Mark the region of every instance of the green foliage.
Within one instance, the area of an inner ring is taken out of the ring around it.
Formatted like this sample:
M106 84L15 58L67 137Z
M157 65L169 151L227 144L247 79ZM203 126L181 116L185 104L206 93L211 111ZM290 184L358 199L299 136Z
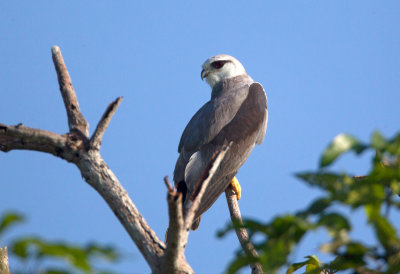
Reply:
M23 221L24 219L25 218L21 215L13 212L6 212L1 219L0 224L0 239L2 235L6 230L7 229L13 225Z
M240 251L228 269L228 273L235 273L243 267L256 261L262 264L264 269L267 273L275 273L286 266L287 273L293 273L305 267L305 273L334 273L350 269L354 273L400 273L400 240L395 227L389 219L389 212L400 209L399 195L400 191L400 133L391 139L387 139L378 132L374 132L369 144L363 143L354 137L346 134L341 134L337 136L322 154L320 164L321 169L316 171L299 173L295 176L309 186L318 188L324 195L314 201L307 207L291 215L278 216L268 223L264 223L254 220L246 220L243 225L249 232L250 238L259 254L259 258L250 258ZM311 233L318 229L323 229L327 231L330 238L328 242L324 243L320 246L319 250L332 256L332 261L325 263L321 262L316 255L306 256L304 261L294 263L289 260L291 253L307 233ZM371 158L371 167L369 173L364 176L354 176L345 172L337 173L324 170L342 155L346 153L353 152L360 154L367 151L373 151L375 155ZM360 210L365 213L366 220L375 233L377 241L372 243L368 243L352 240L349 234L355 224L351 224L351 219L344 214L337 212L337 205L352 210ZM239 226L235 224L227 227L218 234L222 236Z
M353 151L358 154L362 152L366 148L367 147L354 137L350 135L346 134L340 134L336 136L332 142L327 148L322 155L320 163L320 167L324 167L330 165L334 161L342 154L349 151Z
M289 268L287 272L287 274L291 274L303 267L306 266L306 273L320 273L324 266L323 265L321 261L319 260L317 256L313 255L309 256L306 256L307 260L306 260L302 262L292 264Z
M102 246L96 243L92 243L82 246L61 242L44 240L39 237L19 237L9 242L9 247L10 257L17 257L25 266L20 267L21 270L12 271L15 273L24 273L28 270L22 270L29 268L27 264L33 264L37 269L28 271L35 273L58 274L75 273L114 273L112 272L101 271L94 266L98 259L114 262L120 259L120 255L114 247L108 246ZM0 237L5 229L16 223L20 222L25 219L22 215L11 212L5 212L0 219ZM61 261L66 264L66 268L58 268L50 266L41 266L46 259L47 262L49 258L52 261Z

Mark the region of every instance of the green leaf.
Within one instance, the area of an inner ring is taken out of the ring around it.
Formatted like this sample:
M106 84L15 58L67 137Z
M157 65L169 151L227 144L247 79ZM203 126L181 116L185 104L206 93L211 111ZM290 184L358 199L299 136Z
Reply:
M291 274L301 268L305 266L306 266L306 273L319 273L319 271L321 268L322 263L315 254L310 256L306 256L307 260L302 262L292 264L289 268L286 273L289 274Z
M336 232L343 230L349 231L351 228L350 224L347 219L343 216L337 213L331 213L324 215L318 220L319 225L325 226L328 230Z
M361 243L357 242L351 242L346 245L344 252L339 252L339 255L335 259L335 260L330 263L331 268L336 270L355 269L361 266L366 267L367 265L364 258L370 251L370 249L366 247ZM369 271L364 273L370 273ZM363 273L365 272L360 272Z
M311 186L316 186L322 189L323 190L331 192L336 192L339 190L343 188L343 180L345 179L343 175L335 174L337 173L321 172L302 172L304 173L299 173L295 174L296 177L303 180Z
M393 192L393 193L398 195L399 197L400 195L400 185L398 181L396 180L392 180L390 184L390 188Z
M267 234L268 227L267 225L257 221L248 219L244 219L243 222L243 224L238 223L234 223L234 227L237 228L242 228L242 227L246 228L252 232L261 232L265 234Z
M327 198L324 197L316 200L310 205L306 211L307 214L319 214L329 207L329 205L330 207L332 202L331 199Z
M114 247L108 246L102 246L94 243L90 243L85 249L86 252L89 256L103 258L109 261L114 261L118 260L120 256L116 249Z
M320 167L324 167L329 165L333 162L342 154L348 151L352 150L358 154L362 152L366 147L366 146L362 144L359 140L352 136L347 134L338 134L332 142L323 153L320 162Z
M365 207L368 220L373 226L378 239L382 245L388 252L392 252L392 250L399 247L399 240L396 235L396 230L391 224L388 219L384 218L380 213L380 204L372 204Z
M361 243L357 242L350 242L352 243L348 243L346 247L347 249L346 253L349 254L351 254L353 256L363 256L370 250Z
M24 221L24 216L20 214L13 212L7 212L9 213L4 213L1 219L0 224L0 237L4 232L4 231L13 225L21 222Z
M269 239L264 243L263 248L260 254L260 260L263 266L264 271L268 273L275 271L287 263L287 259L294 245L294 242L289 240L289 241L284 238L286 237L277 238Z
M386 151L393 155L400 156L400 134L394 137L394 138L390 140L388 146L386 147Z
M242 223L238 221L231 222L227 224L224 228L217 231L217 237L221 238L222 237L223 237L229 232L239 228L245 228L249 230L251 235L253 233L260 232L266 234L267 234L267 225L257 221L249 219L244 219Z
M335 271L341 270L352 269L356 269L357 267L365 265L365 263L361 257L355 257L351 255L345 254L343 255L337 256L331 263L331 268L337 270ZM353 273L355 272L351 272L349 273Z
M309 260L307 260L305 261L291 264L289 268L286 273L287 274L291 274L298 270L299 269L303 267L307 264Z
M388 144L387 140L383 137L379 131L374 131L371 140L371 146L376 149L382 151L380 150L384 150Z
M29 242L28 238L23 238L25 239L18 239L18 240L13 242L10 246L10 250L11 250L13 254L21 258L22 259L26 259L29 255L28 250Z
M321 267L321 262L316 255L313 255L305 257L309 259L306 268L306 272L314 272L318 271Z
M399 166L393 165L385 165L380 162L376 163L374 163L373 169L370 173L368 178L372 181L383 184L390 187L391 183L394 181L400 181L400 170Z
M85 251L85 250L77 246L69 245L61 243L53 243L44 241L39 238L31 237L27 237L25 238L21 238L12 243L11 248L14 254L18 256L23 259L25 259L29 257L33 257L38 259L47 258L58 258L63 260L69 263L78 269L85 271L92 271L91 266L89 261L89 257Z

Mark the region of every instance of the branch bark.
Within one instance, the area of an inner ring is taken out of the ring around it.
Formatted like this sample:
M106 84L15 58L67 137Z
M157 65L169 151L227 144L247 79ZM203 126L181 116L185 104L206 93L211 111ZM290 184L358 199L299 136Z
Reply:
M52 57L55 68L57 73L60 91L63 99L67 114L68 119L68 123L70 131L75 131L80 132L83 136L88 137L89 135L89 125L84 117L80 111L79 105L77 99L74 89L72 85L72 82L65 64L60 50L58 46L52 46Z
M186 211L182 207L182 199L181 194L171 187L167 177L163 179L168 189L168 196L169 218L170 218L169 227L167 231L167 250L165 256L164 255L163 273L195 273L187 267L185 272L177 272L176 269L185 269L186 260L184 254L190 230L194 217L206 188L214 175L226 153L229 149L231 144L229 144L220 151L216 153L206 169L203 173L204 178L199 181L197 186L198 188L197 194L187 210L186 214L182 214Z
M168 190L168 197L167 195L169 214L169 226L166 235L166 240L167 248L163 259L163 263L162 272L167 274L168 273L194 273L191 267L187 264L186 259L184 253L186 247L182 244L184 241L184 221L182 207L182 194L176 191L176 189L172 187L167 176L163 178ZM179 268L179 272L177 271Z
M226 197L229 210L232 222L235 223L243 224L240 210L236 194L231 185L229 185L225 192ZM259 256L252 243L250 242L248 234L245 228L234 228L239 241L246 255L253 257L258 258ZM260 274L264 273L261 264L257 263L250 265L252 270L252 274Z
M3 248L0 247L0 273L3 274L10 274L9 269L8 252L7 246L6 246Z
M110 122L112 117L116 111L123 99L123 97L119 97L109 105L100 120L97 126L95 131L90 140L90 148L97 150L100 150L101 142L102 139L106 129L107 129L108 125Z

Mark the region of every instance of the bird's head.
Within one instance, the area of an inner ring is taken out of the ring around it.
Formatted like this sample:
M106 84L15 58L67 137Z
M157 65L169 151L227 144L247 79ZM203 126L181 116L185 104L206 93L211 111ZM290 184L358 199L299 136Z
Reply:
M222 80L233 77L241 75L246 75L246 72L242 64L235 58L231 56L221 54L223 55L218 55L211 57L204 62L202 66L202 70L201 75L202 80L205 78L210 87L213 88L215 84L216 84Z

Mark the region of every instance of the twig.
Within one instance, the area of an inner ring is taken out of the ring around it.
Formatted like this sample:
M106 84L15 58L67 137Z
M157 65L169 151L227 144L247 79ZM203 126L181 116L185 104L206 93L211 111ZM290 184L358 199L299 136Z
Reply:
M166 177L165 175L164 179L163 179L168 191L168 193L173 192L174 192L174 189L171 184L167 175Z
M236 194L231 185L229 185L225 191L228 206L232 222L235 223L243 224L239 206ZM250 242L248 234L245 228L235 228L235 231L244 252L249 256L257 258L259 256L252 243ZM264 273L261 264L257 263L252 263L254 264L250 264L252 270L252 274L259 274Z
M91 149L100 150L101 142L106 129L107 129L108 125L110 122L112 117L123 99L123 97L118 97L116 100L109 104L109 105L100 120L97 126L95 131L92 136L90 140L90 145L89 145Z
M67 113L68 119L68 123L70 132L74 131L78 131L84 136L88 138L89 134L89 125L80 111L79 106L75 92L73 87L72 82L65 64L60 50L58 46L52 46L52 57L53 61L56 71L58 79L60 90L64 103Z

